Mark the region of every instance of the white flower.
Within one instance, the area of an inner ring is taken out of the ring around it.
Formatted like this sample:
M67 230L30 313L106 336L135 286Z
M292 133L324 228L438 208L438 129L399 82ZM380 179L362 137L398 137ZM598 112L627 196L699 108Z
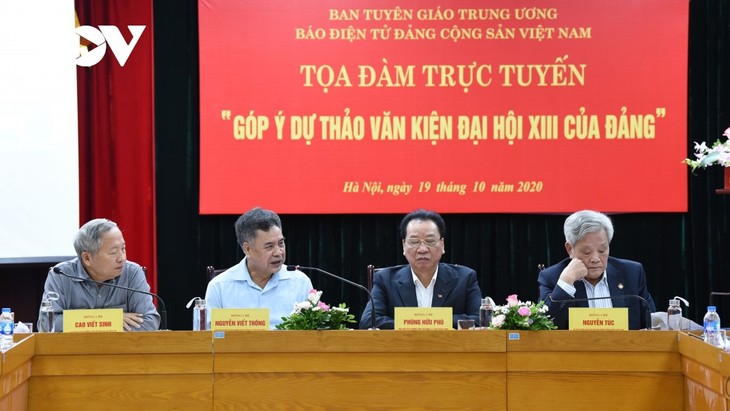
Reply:
M348 323L355 323L354 316L349 313L349 308L343 303L338 306L331 307L319 299L324 292L313 289L307 294L305 301L293 304L294 310L289 317L283 317L281 323L276 325L276 329L283 330L300 330L347 329Z
M314 305L316 305L319 301L321 297L322 293L322 291L318 291L313 289L309 291L308 297L308 301L309 301Z
M708 146L707 148L706 142L699 143L695 142L695 146L694 147L695 151L699 153L708 151ZM698 156L699 158L699 154L695 154Z
M310 308L311 306L311 304L307 301L303 302L295 303L293 312L291 313L299 313L303 310L306 310Z
M507 298L507 305L495 306L493 312L494 316L490 325L490 329L519 329L536 330L555 329L555 326L548 314L548 307L544 305L544 302L522 301L516 298L516 295L512 295Z
M706 142L695 142L694 148L695 152L694 155L696 159L685 159L684 162L690 166L693 171L698 168L705 168L708 166L716 164L725 167L730 167L730 127L722 134L729 139L722 142L718 140L710 147L708 147Z

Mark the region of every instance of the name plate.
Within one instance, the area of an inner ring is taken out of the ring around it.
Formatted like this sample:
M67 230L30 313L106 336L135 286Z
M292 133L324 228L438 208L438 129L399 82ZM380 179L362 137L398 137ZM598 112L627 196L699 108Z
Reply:
M214 331L220 330L224 331L229 330L269 330L269 309L265 308L252 308L248 309L211 309L211 330Z
M452 307L395 307L394 312L394 330L453 330Z
M123 310L120 308L112 309L76 309L63 311L63 332L123 332Z
M628 307L614 308L597 308L575 307L569 307L569 330L628 330Z

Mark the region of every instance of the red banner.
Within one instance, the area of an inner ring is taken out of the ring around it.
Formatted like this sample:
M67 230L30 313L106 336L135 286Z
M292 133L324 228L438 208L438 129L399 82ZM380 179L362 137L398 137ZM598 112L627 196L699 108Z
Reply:
M200 68L200 213L205 214L238 214L258 204L281 213L403 213L422 206L445 213L498 212L569 212L586 207L611 212L674 212L687 210L686 130L688 5L686 0L587 2L583 0L541 1L330 1L316 2L203 0L199 1Z

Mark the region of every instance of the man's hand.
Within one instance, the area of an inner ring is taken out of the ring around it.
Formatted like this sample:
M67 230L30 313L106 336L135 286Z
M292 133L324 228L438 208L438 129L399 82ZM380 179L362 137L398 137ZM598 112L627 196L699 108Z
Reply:
M141 325L144 321L143 314L137 313L128 313L124 312L123 315L123 323L124 321L123 327L125 331L130 331L134 328L137 329L141 327Z
M566 268L562 272L560 276L560 280L562 280L569 284L573 285L577 281L581 280L587 276L588 272L587 268L582 261L576 258L573 258Z

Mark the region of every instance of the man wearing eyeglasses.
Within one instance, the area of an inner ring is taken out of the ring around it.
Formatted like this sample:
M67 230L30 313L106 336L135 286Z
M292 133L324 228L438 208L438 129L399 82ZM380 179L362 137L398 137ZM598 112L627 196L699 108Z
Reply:
M376 326L380 329L394 329L394 307L453 307L453 325L456 329L458 319L473 319L478 325L481 294L475 270L467 267L439 262L445 252L444 241L446 228L443 218L436 212L420 209L407 214L401 221L400 228L404 255L408 261L408 265L385 268L376 272L373 281L372 295L375 307ZM371 308L369 302L361 317L360 328L368 328L371 324Z

